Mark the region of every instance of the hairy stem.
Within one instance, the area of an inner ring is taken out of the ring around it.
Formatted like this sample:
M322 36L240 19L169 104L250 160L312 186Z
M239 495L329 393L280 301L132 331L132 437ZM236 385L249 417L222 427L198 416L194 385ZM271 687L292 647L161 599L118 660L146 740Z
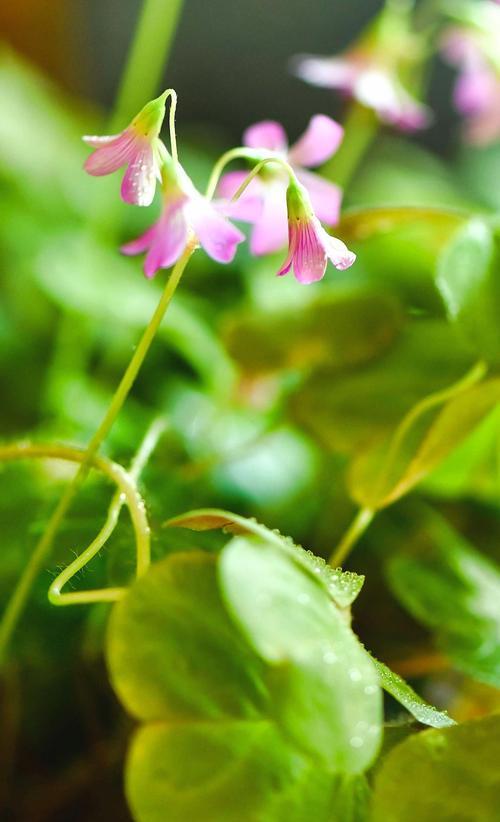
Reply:
M21 443L0 447L0 461L11 461L34 458L43 459L61 459L96 468L114 482L128 507L135 536L137 551L137 574L141 575L146 571L150 563L150 533L144 504L133 480L123 467L101 456L94 454L90 457L86 451L67 446ZM40 569L41 557L35 550L26 566L7 605L0 624L0 662L4 659L9 641L22 613L33 583ZM116 600L123 594L125 589L114 588L97 591L74 593L75 601L91 602Z
M103 547L111 536L117 524L123 505L127 503L127 499L122 489L118 489L110 505L107 518L100 532L88 547L68 566L56 577L49 588L48 597L50 602L55 605L68 605L99 601L109 601L111 597L107 590L117 591L121 589L101 589L97 591L90 591L62 593L63 586L95 556ZM128 475L135 483L157 444L159 438L166 429L166 421L160 418L152 423L128 471ZM138 575L144 570L140 564L139 552L137 558L137 569ZM117 599L113 594L112 599Z

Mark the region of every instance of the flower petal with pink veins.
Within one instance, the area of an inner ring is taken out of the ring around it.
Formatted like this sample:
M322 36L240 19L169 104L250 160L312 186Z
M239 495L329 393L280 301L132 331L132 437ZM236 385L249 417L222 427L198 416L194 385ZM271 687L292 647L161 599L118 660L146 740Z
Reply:
M341 125L326 115L319 114L312 117L305 132L291 148L288 155L289 161L293 164L300 166L312 167L319 166L331 157L337 150L343 138L344 130Z
M319 220L327 225L332 226L338 222L340 213L340 208L343 194L342 189L338 186L325 180L316 174L301 169L296 171L298 179L308 191L314 211Z
M226 174L222 177L217 189L217 196L219 200L217 207L225 216L246 222L253 223L260 217L263 207L263 195L265 187L259 177L253 178L239 199L231 203L232 198L248 175L246 171L234 171Z
M255 124L246 129L243 135L243 141L244 145L251 148L264 149L285 153L288 147L288 143L286 134L281 124L275 121L262 121Z
M186 245L188 233L188 227L183 207L177 205L166 210L155 226L156 230L148 253L145 260L144 269L145 275L149 278L153 277L159 268L169 268L179 259Z
M84 166L85 170L90 174L94 176L102 176L112 173L130 161L133 157L137 150L136 139L134 134L127 130L117 137L100 145L95 150L86 160Z
M153 201L158 174L152 146L147 141L142 143L136 142L136 152L131 159L123 179L121 187L121 195L123 200L127 203L140 206L149 206Z
M292 67L297 77L313 85L349 91L355 82L358 72L358 67L348 60L341 58L317 57L310 55L302 55L292 60Z
M303 284L309 284L321 280L325 273L327 262L327 256L319 235L320 226L314 218L300 227L293 263L293 268L296 279Z
M288 234L288 226L286 196L286 181L280 178L271 178L263 184L264 194L263 207L259 219L255 222L250 239L250 249L252 254L259 256L278 251L286 245Z
M201 245L211 258L222 263L228 263L233 260L236 252L237 245L245 239L245 235L217 211L215 207L201 196L197 196L189 201L185 208L187 217Z

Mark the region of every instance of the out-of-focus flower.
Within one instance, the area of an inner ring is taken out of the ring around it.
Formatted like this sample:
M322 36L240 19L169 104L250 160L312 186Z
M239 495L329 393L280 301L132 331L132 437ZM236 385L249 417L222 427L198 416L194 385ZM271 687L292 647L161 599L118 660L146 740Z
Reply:
M338 56L298 55L292 62L292 69L298 77L314 85L334 89L373 110L381 121L403 131L411 131L423 128L429 124L431 118L430 109L414 97L403 80L414 77L416 68L421 60L422 49L418 38L412 34L409 10L387 5L375 22L351 49Z
M338 220L342 195L340 188L305 169L320 165L330 158L338 148L343 138L343 128L328 116L319 114L312 117L305 132L293 146L289 147L287 136L280 123L273 121L264 121L254 124L245 131L243 138L244 145L255 150L265 150L261 157L270 157L274 154L291 165L297 177L308 191L315 211L319 219L328 225L334 225ZM228 207L231 217L254 223L249 246L253 254L262 255L278 250L287 243L287 221L286 198L287 172L271 164L262 171L259 177L253 179L242 196ZM245 171L235 171L224 175L219 185L218 194L229 201L247 176ZM260 214L255 215L255 204L260 200L262 205Z
M245 239L243 234L221 213L216 203L211 202L199 193L182 167L175 163L163 147L161 172L163 203L161 217L140 237L122 246L122 252L131 255L147 252L144 267L145 276L152 278L159 268L168 268L174 264L182 254L191 236L194 235L209 256L218 262L227 263L231 262L235 256L237 245Z
M441 40L441 51L444 59L460 71L454 90L453 98L456 109L466 118L465 129L465 140L474 144L487 144L500 137L500 54L499 50L500 34L500 9L498 3L488 2L476 3L473 7L466 5L461 8L464 17L462 25L451 25L443 34Z
M288 187L286 200L288 213L288 223L289 245L288 254L277 276L283 276L292 269L297 280L304 284L310 284L323 278L329 259L337 269L343 270L351 266L356 259L355 254L350 251L343 242L327 233L315 215L307 191L299 182L291 181Z
M153 199L157 180L161 180L159 150L159 135L165 112L165 102L168 92L166 92L159 97L149 102L134 119L128 127L119 134L108 136L84 136L83 140L95 149L85 162L84 167L89 174L96 176L103 176L114 172L123 166L128 165L122 182L121 195L124 201L134 205L149 206Z

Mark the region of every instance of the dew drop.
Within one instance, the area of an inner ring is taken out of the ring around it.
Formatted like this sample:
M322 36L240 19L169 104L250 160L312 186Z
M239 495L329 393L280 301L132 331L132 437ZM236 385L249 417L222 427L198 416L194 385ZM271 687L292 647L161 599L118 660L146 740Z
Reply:
M376 685L366 685L364 689L364 693L367 695L372 695L376 693L377 693L378 689Z
M355 748L360 748L363 746L364 742L361 736L354 736L350 738L350 745Z
M304 593L300 593L297 598L297 601L301 604L308 604L310 600L310 598L308 594Z
M350 669L349 674L351 681L356 682L360 681L362 678L361 672L357 669Z
M323 661L327 664L334 664L337 660L338 658L336 654L330 651L323 653Z

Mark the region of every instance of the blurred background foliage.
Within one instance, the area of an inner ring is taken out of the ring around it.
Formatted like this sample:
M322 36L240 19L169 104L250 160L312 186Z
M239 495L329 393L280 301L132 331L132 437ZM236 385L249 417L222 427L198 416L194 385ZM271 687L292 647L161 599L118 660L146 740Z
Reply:
M107 453L127 465L152 418L163 416L169 425L141 479L152 523L154 556L218 544L214 536L162 529L163 520L189 508L217 506L255 517L327 558L356 513L356 501L382 509L348 562L367 578L354 612L354 626L364 644L459 721L499 710L500 579L498 570L500 454L498 440L499 291L496 236L456 218L456 208L491 214L499 211L500 144L484 149L457 149L451 128L455 119L446 105L420 144L381 131L346 193L342 233L359 255L356 265L309 288L273 277L281 257L255 261L244 248L229 268L196 254L127 404L106 444ZM86 154L80 135L99 131L103 119L98 104L110 104L139 4L135 2L66 2L31 0L2 6L0 19L5 41L0 54L0 428L3 438L87 442L107 406L127 359L158 298L161 282L145 282L137 262L118 255L117 242L134 235L151 217L118 202L118 181L93 181L80 170ZM98 478L89 479L62 531L50 567L40 576L2 676L2 733L0 745L5 820L129 819L121 788L122 757L130 725L105 682L102 646L108 607L54 609L45 596L52 576L94 537L105 516L111 489ZM297 51L336 52L381 5L374 2L248 3L190 1L186 6L165 78L180 94L179 123L182 160L196 182L205 183L213 159L253 120L273 115L297 134L314 111L341 113L329 93L303 87L286 73L286 60ZM7 466L0 471L0 593L5 601L71 471L57 462ZM129 525L124 515L107 548L76 581L86 587L126 583L133 573L134 557ZM406 415L425 398L462 380L481 359L489 371L463 402L448 396L421 413L405 433L396 460L379 480L385 453ZM477 250L469 269L478 272L475 294L451 317L443 281L461 298L454 275L472 246ZM440 66L432 73L431 104L446 96L450 83L449 71ZM377 205L387 208L386 218L356 218L356 210ZM390 217L397 206L415 206L409 220ZM398 719L399 707L388 701L389 718ZM425 214L428 206L443 208L441 216Z

